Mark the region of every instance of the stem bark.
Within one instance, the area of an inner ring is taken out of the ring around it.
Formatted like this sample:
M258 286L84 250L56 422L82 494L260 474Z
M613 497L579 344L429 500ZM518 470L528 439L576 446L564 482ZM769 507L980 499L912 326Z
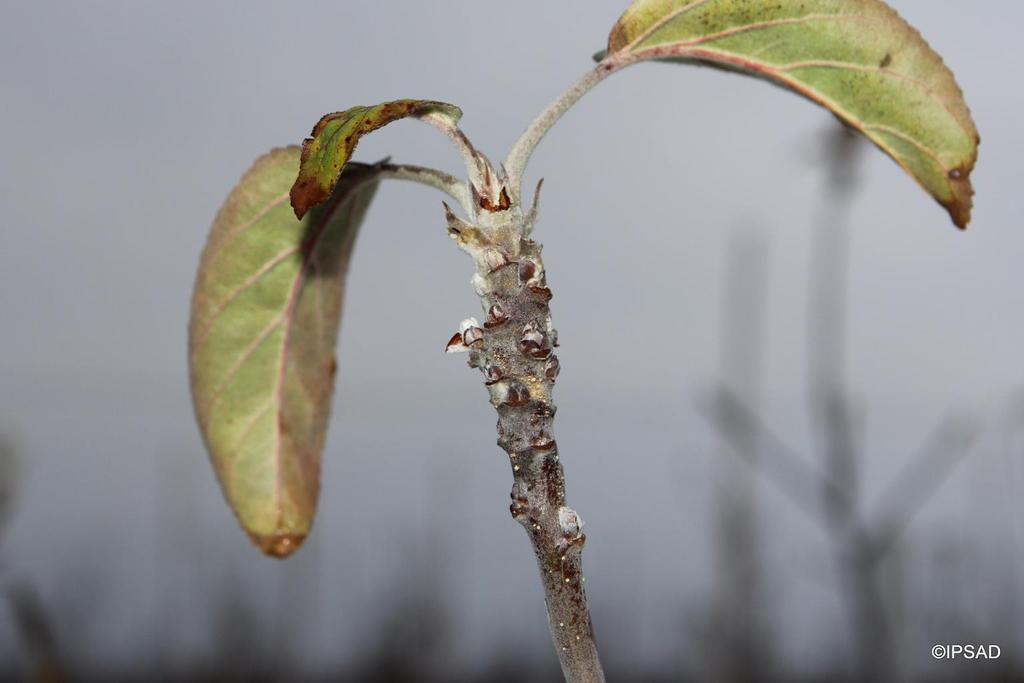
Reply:
M602 683L605 679L600 663L587 602L581 556L585 540L582 519L566 504L564 472L552 430L556 409L550 395L560 366L553 349L558 344L549 309L550 295L540 254L541 246L527 237L533 214L525 221L517 202L509 204L502 181L478 190L481 208L475 224L466 223L448 211L449 234L473 257L477 270L472 282L480 298L487 318L481 325L474 319L467 320L449 343L449 350L468 350L470 366L481 370L497 415L498 445L507 453L513 472L510 513L523 526L530 538L540 571L552 637L565 679L571 683Z

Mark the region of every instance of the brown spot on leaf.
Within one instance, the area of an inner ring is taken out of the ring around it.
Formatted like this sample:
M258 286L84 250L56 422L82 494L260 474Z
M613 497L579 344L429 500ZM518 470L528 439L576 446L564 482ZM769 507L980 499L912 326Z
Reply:
M291 204L295 212L297 218L301 219L308 211L311 208L325 201L329 198L329 192L311 179L305 178L296 181L289 193Z
M263 553L271 557L282 559L287 557L296 551L302 544L306 538L305 534L286 531L277 531L268 535L250 534L250 539Z
M348 115L348 112L334 112L322 116L314 126L311 132L310 136L307 140L318 137L323 131L326 126L333 121Z
M961 229L966 229L971 217L974 191L970 179L970 174L974 164L962 166L950 170L947 175L952 195L950 200L942 203L948 211L955 225Z
M607 52L611 54L616 52L627 45L629 41L626 25L624 18L621 18L615 25L610 33L608 41Z

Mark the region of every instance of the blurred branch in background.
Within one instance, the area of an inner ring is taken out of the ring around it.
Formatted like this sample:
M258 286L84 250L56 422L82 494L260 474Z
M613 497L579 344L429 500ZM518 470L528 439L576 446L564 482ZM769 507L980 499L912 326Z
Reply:
M68 679L64 674L59 655L56 633L51 619L34 589L27 582L6 588L5 592L22 646L24 659L31 673L31 679L39 683L60 683Z
M239 580L241 573L229 566L220 579L218 588L207 593L213 597L208 603L208 617L211 622L211 634L212 656L199 666L201 678L208 680L242 681L257 680L280 680L276 674L286 671L287 657L269 635L266 621L262 619L252 593L246 590ZM175 662L179 677L185 680L193 679L197 672L188 670L196 665L191 662ZM289 671L293 675L303 671L299 669Z
M770 666L770 630L766 628L761 566L762 561L758 529L760 504L754 471L758 466L759 441L757 432L737 432L731 447L742 453L750 469L727 457L718 458L711 515L714 530L712 535L714 579L710 619L706 633L709 673L712 680L727 683L738 683L766 679ZM764 296L767 278L767 243L753 232L743 232L732 238L724 271L720 366L719 373L722 391L745 396L752 405L758 406L761 393L764 338Z
M899 635L888 606L901 603L900 596L885 592L880 582L879 566L892 553L910 520L968 453L980 434L980 425L967 418L951 418L943 421L882 497L876 515L869 516L864 509L861 482L863 474L863 426L851 406L845 375L846 310L849 261L849 210L857 184L858 147L863 143L842 124L828 132L826 147L830 160L828 181L812 243L808 325L808 400L819 453L820 470L810 465L797 451L788 447L758 417L759 394L725 380L704 412L730 451L773 482L829 534L851 629L857 681L888 681L898 678L895 650ZM727 348L750 341L725 338ZM759 322L762 313L742 312ZM742 311L745 304L734 302L729 305Z
M917 511L923 508L933 494L949 477L957 465L966 458L981 435L981 424L973 418L961 416L950 416L937 425L918 453L908 460L903 469L884 491L873 507L874 513L868 527L873 530L872 552L881 560L899 539Z
M405 544L401 554L406 556L397 575L391 583L399 588L380 595L378 601L381 606L380 620L374 633L369 634L367 646L355 667L355 679L369 683L385 683L389 681L442 681L452 677L455 624L450 606L455 602L440 567L432 563L431 556L418 542L427 536Z
M22 659L32 679L41 683L58 683L65 680L58 655L57 638L51 619L34 589L28 582L13 583L6 570L6 557L0 552L0 579L3 583L3 596L6 600L22 650ZM22 484L19 462L14 444L9 438L0 434L0 551L8 524L14 515L19 489Z
M12 441L7 437L0 435L0 543L1 545L9 522L13 514L20 483L20 470L14 445ZM2 555L0 555L0 568L2 568Z
M829 164L828 181L812 236L810 266L808 326L808 395L810 413L824 470L832 486L822 490L822 512L832 540L835 561L841 579L854 638L856 668L862 681L891 680L893 673L893 629L879 585L869 541L861 524L861 480L863 472L860 450L863 439L863 423L854 416L846 383L846 349L847 287L849 267L850 209L857 186L861 144L855 132L839 122L826 136Z
M999 514L1006 527L1006 543L1009 554L1008 560L1009 588L1006 595L999 596L997 609L1001 612L995 628L1004 633L1016 633L1016 648L1012 660L1017 669L1024 668L1024 519L1021 514L1021 492L1024 488L1024 389L1018 389L1011 400L1009 412L1002 431L998 465L1000 471L1001 489L997 499Z
M954 466L967 456L981 433L980 423L962 418L950 418L941 422L919 453L911 459L906 469L887 490L871 522L858 512L862 506L826 471L819 471L794 449L788 446L745 405L741 398L727 391L720 391L704 411L732 453L748 462L744 445L754 438L761 444L759 470L799 508L828 531L833 541L839 569L843 578L858 651L868 646L875 636L858 630L869 626L892 637L885 607L886 602L876 584L878 567L898 543L909 522L948 477ZM862 671L857 680L891 680L889 671L865 679ZM838 525L831 516L836 509L851 511ZM910 472L917 472L925 476L914 477ZM877 672L877 661L871 667Z

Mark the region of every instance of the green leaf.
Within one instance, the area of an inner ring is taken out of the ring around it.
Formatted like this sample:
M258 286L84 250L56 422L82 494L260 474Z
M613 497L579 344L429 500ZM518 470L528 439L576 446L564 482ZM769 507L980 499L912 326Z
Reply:
M311 136L303 142L299 173L290 192L291 203L297 217L302 218L308 210L328 199L343 170L361 137L394 121L408 117L420 117L431 114L438 114L448 117L454 124L461 116L461 110L452 105L435 101L404 99L385 103L370 107L356 106L345 111L328 114L321 118L312 130Z
M679 59L717 65L769 79L823 105L874 142L901 165L928 192L948 210L954 223L963 229L970 220L973 191L970 181L980 140L966 103L952 73L915 30L879 0L635 0L615 25L608 40L608 59L621 63L647 59Z
M297 221L286 201L301 159L298 146L276 149L257 160L228 197L215 219L198 271L192 303L189 336L189 358L194 407L205 442L225 496L243 528L266 554L282 557L296 550L310 530L318 496L320 462L336 369L335 350L344 293L344 280L356 233L377 187L378 167L350 163L329 200Z

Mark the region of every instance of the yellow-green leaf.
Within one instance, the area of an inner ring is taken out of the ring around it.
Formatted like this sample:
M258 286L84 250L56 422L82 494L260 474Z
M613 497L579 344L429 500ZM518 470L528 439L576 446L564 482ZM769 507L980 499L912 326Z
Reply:
M296 146L277 149L258 159L230 194L215 219L198 271L192 303L189 336L191 386L196 416L224 494L244 530L265 553L280 557L293 553L311 529L318 495L320 462L336 369L335 350L344 293L344 280L356 233L376 189L378 174L376 167L349 163L329 200L298 221L288 204L289 189L299 168L300 150Z
M917 182L948 210L954 223L963 229L969 223L973 191L969 178L976 161L979 137L961 91L949 69L916 31L880 0L635 0L615 25L609 37L608 59L627 62L645 59L677 59L715 64L766 78L791 89L824 106L867 137L899 163Z
M453 105L435 101L404 99L371 106L356 106L345 111L328 114L321 118L312 130L311 136L303 142L299 173L290 192L291 204L297 217L301 219L308 210L329 198L345 166L362 136L394 121L408 117L418 117L433 113L438 113L456 121L461 117L461 111Z

